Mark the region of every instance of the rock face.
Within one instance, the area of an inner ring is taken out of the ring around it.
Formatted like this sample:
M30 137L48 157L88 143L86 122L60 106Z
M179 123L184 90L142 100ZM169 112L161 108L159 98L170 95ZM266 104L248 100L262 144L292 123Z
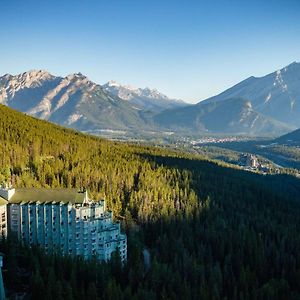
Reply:
M112 129L149 128L141 112L130 103L119 98L105 91L101 85L96 84L80 73L72 74L64 78L54 76L45 71L34 71L36 70L13 76L7 74L0 78L0 103L39 118L44 119L66 126L72 127L81 130Z
M156 90L135 88L128 86L123 86L112 81L102 86L91 81L87 77L80 73L71 74L64 78L51 75L48 71L34 70L14 76L7 74L0 78L0 103L33 116L84 131L107 130L132 130L136 131L151 130L157 127L152 123L152 116L156 113L168 108L180 107L186 105L183 101L170 99Z
M241 97L251 101L253 109L265 115L270 117L297 127L300 127L300 63L294 62L286 67L260 78L251 77L230 88L217 96L204 100L207 102L223 101L230 98L237 97Z

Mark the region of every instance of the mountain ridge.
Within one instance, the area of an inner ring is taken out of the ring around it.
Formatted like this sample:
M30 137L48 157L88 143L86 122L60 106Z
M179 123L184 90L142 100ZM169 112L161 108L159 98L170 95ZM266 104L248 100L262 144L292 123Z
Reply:
M300 63L294 62L287 66L261 77L256 77L252 76L227 89L219 94L199 102L195 105L199 105L204 102L221 101L233 97L243 97L249 99L252 103L254 109L261 113L285 123L298 127L300 127Z
M189 104L182 100L176 99L172 99L160 92L156 89L150 89L149 87L141 88L137 88L130 85L123 85L113 80L112 80L101 86L106 90L106 91L113 95L117 96L122 99L130 102L136 106L141 109L153 110L155 112L159 112L167 109L181 107Z
M276 135L276 133L284 133L291 130L291 128L282 123L267 117L259 113L253 109L251 102L243 98L231 98L221 102L204 102L199 105L195 105L191 107L187 107L182 109L172 110L172 115L169 111L165 111L154 117L156 121L166 127L173 130L177 129L178 124L180 124L181 130L198 132L202 131L208 133L239 134L254 135L258 133L263 134L268 133L268 135ZM176 118L176 122L172 121Z
M261 77L249 77L219 94L193 105L177 99L171 99L157 90L148 88L138 88L128 85L123 85L115 81L110 81L103 85L97 84L81 73L74 73L65 77L55 76L44 70L33 70L16 75L5 74L0 79L0 103L25 113L66 126L83 131L91 132L101 130L123 130L137 133L176 130L180 135L191 134L239 134L257 136L279 136L300 127L300 63L295 62L285 67Z
M157 122L161 122L171 128L177 127L179 114L182 121L184 118L187 122L183 125L193 131L201 129L197 124L203 124L202 129L206 130L207 128L203 112L209 105L211 108L207 113L207 119L213 107L219 106L223 106L228 113L232 115L232 121L236 126L231 126L223 128L220 126L218 133L228 132L229 128L232 134L241 133L255 135L267 135L278 136L300 127L300 63L294 62L281 69L261 77L257 77L251 76L236 84L219 94L199 102L193 105L189 108L185 107L179 110L173 109L160 113L155 117ZM253 112L257 117L256 121L261 120L260 124L254 127L252 122L235 122L237 115L242 113L242 104L238 105L236 101L230 99L245 99L250 102ZM218 114L214 113L215 123L222 125L222 119L226 118L225 113L221 112ZM240 108L236 116L230 113L237 110L237 104Z
M139 127L148 128L143 116L141 116L140 112L129 103L118 97L110 94L105 91L102 86L93 82L81 73L74 73L64 77L55 76L46 71L38 70L33 70L16 75L6 75L0 78L0 103L4 104L10 107L36 117L81 130L104 128L119 129Z

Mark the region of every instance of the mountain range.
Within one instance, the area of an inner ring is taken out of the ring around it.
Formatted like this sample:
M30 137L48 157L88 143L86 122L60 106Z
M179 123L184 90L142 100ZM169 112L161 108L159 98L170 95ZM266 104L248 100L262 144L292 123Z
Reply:
M64 78L51 75L48 71L34 70L14 76L9 74L0 77L0 103L30 115L66 126L81 130L125 130L141 129L148 130L154 127L151 123L151 119L147 116L153 112L149 111L149 107L155 107L155 113L167 109L184 105L182 101L169 99L155 90L145 89L130 90L126 87L114 85L110 82L102 86L91 81L87 77L80 73L71 74Z
M103 85L94 83L81 73L72 74L65 77L55 76L46 71L35 70L16 75L6 74L0 78L0 103L33 116L83 131L120 130L137 132L148 131L175 131L181 134L242 134L260 136L269 135L278 136L300 127L300 63L293 63L284 68L262 77L250 77L223 92L218 95L192 105L187 104L181 100L169 98L155 89L145 88L136 88L129 85L123 85L114 81L110 81Z
M200 102L190 107L186 107L162 112L154 117L156 122L164 125L165 127L174 129L179 127L183 128L187 131L202 131L224 133L233 133L259 135L279 135L300 127L300 63L295 62L282 69L274 72L263 77L251 77L241 82L221 93L220 94Z
M113 80L108 82L102 86L104 90L111 94L129 102L139 109L147 110L155 112L159 112L165 109L172 109L178 107L182 107L188 105L184 101L176 99L171 99L157 90L148 88L149 87L143 88L136 88L129 85L122 85Z

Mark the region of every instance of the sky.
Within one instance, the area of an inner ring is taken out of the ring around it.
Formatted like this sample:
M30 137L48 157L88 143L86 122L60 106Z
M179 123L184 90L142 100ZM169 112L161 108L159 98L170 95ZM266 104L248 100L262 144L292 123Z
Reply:
M0 0L0 76L7 73L16 74L35 69L47 70L55 75L64 76L77 72L81 72L97 83L102 84L110 80L139 87L155 88L169 96L194 103L219 93L249 76L263 76L296 61L300 62L300 0L247 0L197 0L55 0Z

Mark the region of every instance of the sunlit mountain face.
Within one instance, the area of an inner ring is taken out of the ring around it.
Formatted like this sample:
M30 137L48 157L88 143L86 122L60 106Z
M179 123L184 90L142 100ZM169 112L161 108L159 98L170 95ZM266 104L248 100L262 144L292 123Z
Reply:
M39 118L84 131L107 130L124 130L140 132L155 130L156 131L176 131L179 135L192 134L241 134L257 136L278 136L300 127L300 64L295 62L286 67L260 78L251 77L237 84L218 95L202 101L194 105L190 105L180 100L169 98L155 89L145 88L136 88L129 85L123 85L114 81L110 81L103 85L94 83L81 73L77 73L62 77L55 76L46 71L30 71L15 76L7 74L0 78L0 103Z

